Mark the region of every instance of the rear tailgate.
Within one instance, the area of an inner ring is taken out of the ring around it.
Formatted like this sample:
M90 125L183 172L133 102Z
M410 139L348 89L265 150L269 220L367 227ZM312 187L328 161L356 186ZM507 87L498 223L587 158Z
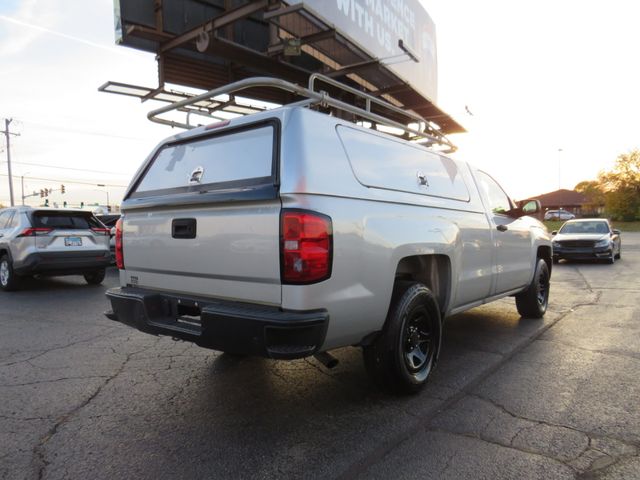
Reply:
M279 123L274 120L236 128L207 132L203 135L167 144L160 149L135 181L123 205L123 223L124 283L145 288L192 295L248 301L279 305L281 300L279 245L279 216L281 207L277 189Z

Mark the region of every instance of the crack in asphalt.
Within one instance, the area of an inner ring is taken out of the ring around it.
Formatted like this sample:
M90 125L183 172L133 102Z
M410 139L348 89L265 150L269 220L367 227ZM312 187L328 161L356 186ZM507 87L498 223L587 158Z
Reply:
M448 457L443 468L442 468L440 472L438 472L437 478L441 478L442 476L450 467L454 458L456 457L456 453L455 452L448 456Z
M22 363L29 363L34 360L51 352L64 349L83 343L91 342L99 338L108 336L112 332L108 332L95 335L86 339L78 340L71 343L60 346L53 347L45 350L41 350L38 354L28 358L7 363L0 364L0 368L5 367L16 365Z
M475 398L491 405L495 408L515 419L528 422L528 425L524 425L513 435L508 444L503 444L502 442L492 441L496 443L528 453L537 453L543 456L556 460L573 468L568 462L574 461L583 455L589 449L594 438L605 439L610 439L635 448L635 446L631 445L626 442L610 436L596 436L592 433L583 431L571 426L549 422L515 414L499 403L478 394L470 394L469 398ZM585 437L587 441L586 446L577 454L565 460L550 455L546 455L542 452L526 449L513 445L514 441L524 432L537 426L545 426L560 429L567 429ZM485 440L481 433L487 429L485 427L480 431L479 438Z
M32 451L33 460L32 463L37 469L37 476L38 480L43 479L49 462L46 459L46 446L51 439L56 435L61 427L67 423L81 410L92 402L100 393L105 387L121 374L132 357L149 349L158 344L157 340L153 345L147 346L137 351L128 354L118 369L100 385L96 389L89 397L65 414L59 417L51 428L40 439L34 447Z
M636 443L609 435L602 435L595 432L581 430L573 426L565 424L549 422L544 420L540 420L514 413L503 405L492 399L488 398L476 393L471 393L466 395L471 398L475 398L491 405L506 414L516 419L533 423L539 425L543 425L556 428L564 428L586 436L588 437L590 442L593 440L613 440L635 450L640 449L640 442Z
M109 378L105 375L95 375L93 376L85 376L69 377L65 377L54 379L40 380L31 382L14 384L0 384L0 387L19 387L36 385L50 383L55 383L63 381L74 380L87 380L101 378Z
M43 421L50 420L51 416L39 417L24 417L14 416L0 415L0 419L8 420L21 421L36 421L34 420Z
M624 454L619 456L615 458L608 454L604 454L604 457L600 457L594 460L590 465L588 469L581 472L577 472L576 477L577 480L587 480L596 479L595 474L606 469L613 467L624 460L631 458L639 457L638 453L632 454ZM595 465L598 461L602 459L607 457L613 460L606 463Z
M541 338L539 341L559 344L569 348L574 348L579 350L602 355L628 359L640 360L640 353L603 350L590 349L586 347L576 345L565 342L560 341L556 339Z
M574 471L575 469L566 462L561 459L545 454L541 452L520 447L513 446L484 437L483 436L469 433L453 432L445 429L437 428L430 428L425 431L432 432L443 433L449 435L473 439L495 446L512 450L530 455L541 457L561 464Z
M587 287L590 293L594 291L590 283L578 266L573 266L572 268L580 277Z

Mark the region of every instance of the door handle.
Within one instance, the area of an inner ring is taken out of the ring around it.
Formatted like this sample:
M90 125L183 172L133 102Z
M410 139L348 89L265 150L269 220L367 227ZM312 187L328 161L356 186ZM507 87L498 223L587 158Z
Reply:
M508 230L508 227L505 225L499 225L495 228L500 231L503 232Z
M184 218L182 219L173 219L172 224L172 238L183 239L192 239L196 238L196 219L192 218Z

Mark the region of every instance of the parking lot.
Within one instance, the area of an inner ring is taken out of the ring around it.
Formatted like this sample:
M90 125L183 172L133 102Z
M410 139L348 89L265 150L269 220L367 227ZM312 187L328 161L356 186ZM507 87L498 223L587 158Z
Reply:
M640 478L640 233L623 233L622 260L615 263L562 263L554 266L550 308L544 320L520 319L512 299L502 300L449 319L445 327L444 348L436 374L420 395L398 398L377 391L366 377L358 348L338 350L339 366L328 371L313 359L287 362L231 357L166 338L145 335L104 318L106 288L117 285L117 271L111 270L102 286L87 286L81 276L30 281L21 292L0 294L0 476L7 479L112 478L555 478Z

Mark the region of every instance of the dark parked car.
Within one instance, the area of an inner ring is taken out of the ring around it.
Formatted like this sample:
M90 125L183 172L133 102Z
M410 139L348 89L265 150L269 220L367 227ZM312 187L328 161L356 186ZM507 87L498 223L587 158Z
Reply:
M583 260L594 259L602 259L612 263L617 259L621 258L621 239L620 230L612 229L607 219L576 219L565 222L560 230L552 232L553 236L553 260L555 264L561 259L579 259Z

